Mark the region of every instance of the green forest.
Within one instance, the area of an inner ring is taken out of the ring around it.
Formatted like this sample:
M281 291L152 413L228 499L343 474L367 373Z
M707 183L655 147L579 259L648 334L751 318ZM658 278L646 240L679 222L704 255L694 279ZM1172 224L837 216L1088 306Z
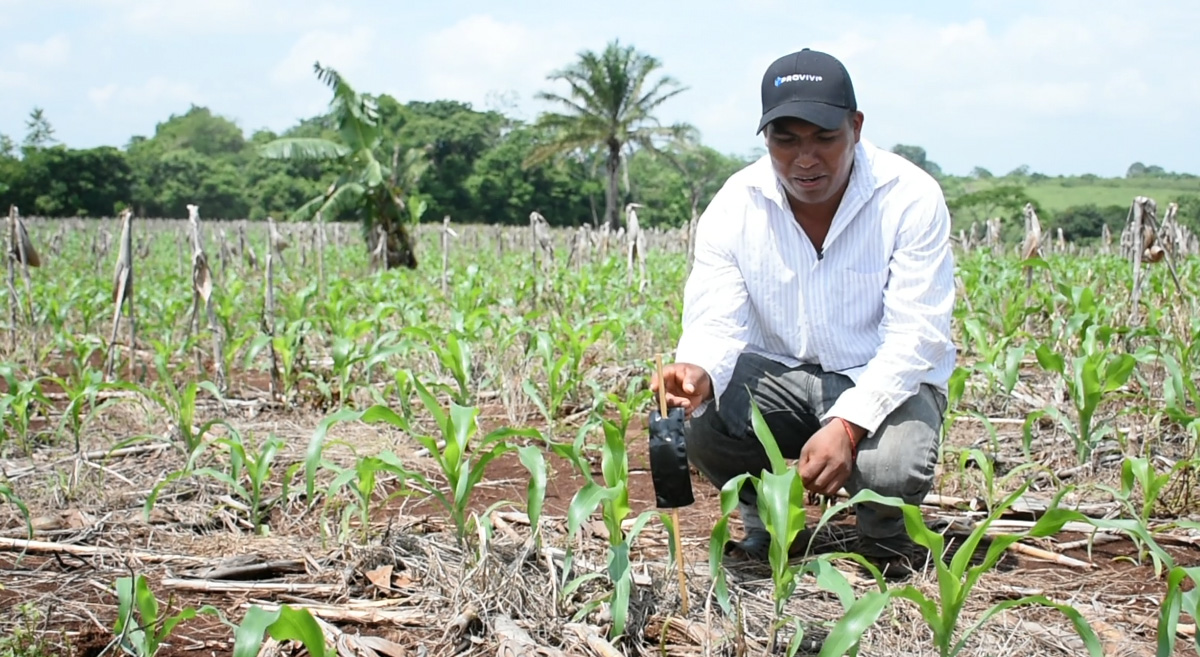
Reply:
M186 217L186 204L199 204L204 219L310 219L319 208L327 220L355 220L378 211L354 205L372 189L387 189L398 201L394 214L405 224L450 218L457 223L526 224L535 210L553 226L618 224L625 203L641 203L640 220L644 226L680 226L705 205L727 176L763 153L725 154L704 145L696 130L686 125L659 125L655 110L686 87L664 73L654 57L614 42L600 53L587 52L547 77L547 89L564 80L572 91L568 97L545 91L538 96L558 108L529 123L453 100L399 102L391 96L357 91L335 71L316 64L314 84L326 84L333 94L329 109L278 134L263 129L247 134L232 118L196 104L158 123L152 135L134 135L124 145L79 149L56 140L52 117L33 107L24 125L0 134L0 207L17 206L22 214L52 217L106 217L128 208L138 217ZM1170 202L1180 203L1179 220L1195 230L1200 227L1200 177L1133 162L1124 178L1046 176L1022 167L999 176L979 166L967 176L947 175L920 146L898 144L888 146L934 175L942 183L958 229L997 215L1007 219L1006 234L1017 235L1023 205L1033 203L1045 228L1062 228L1067 239L1088 241L1100 236L1103 224L1118 232L1134 196L1151 195L1163 209Z

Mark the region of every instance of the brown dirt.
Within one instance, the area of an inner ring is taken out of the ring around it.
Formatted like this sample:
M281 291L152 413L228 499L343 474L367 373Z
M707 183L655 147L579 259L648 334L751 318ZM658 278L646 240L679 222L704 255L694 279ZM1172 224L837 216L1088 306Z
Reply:
M19 565L0 552L0 571L13 573L3 579L9 590L0 590L0 608L12 608L19 602L47 604L69 595L68 614L52 618L47 629L52 641L56 632L65 632L75 655L95 655L109 643L116 610L115 597L85 582L89 579L106 586L119 574L86 560L27 556ZM1136 553L1134 546L1125 540L1096 546L1090 558L1096 567L1088 572L1079 572L1020 556L1013 559L1016 569L989 574L981 586L981 598L1009 595L1005 587L1038 588L1059 599L1091 600L1121 609L1128 618L1154 617L1166 583L1155 578L1150 563L1134 564L1126 558ZM720 514L717 489L693 472L694 504L679 510L688 562L700 570L706 570L709 532ZM206 529L196 528L207 548L140 527L122 527L125 535L146 547L189 554L225 554L246 549L247 538L219 524ZM511 501L515 510L523 507L528 475L514 452L490 463L483 483L476 490L470 507L478 512L502 500ZM159 655L228 655L232 644L232 631L216 619L204 616L182 624ZM634 417L627 433L630 501L634 515L655 508L655 496L647 459L645 417ZM558 530L571 499L584 480L568 463L549 453L545 454L550 471L544 514ZM302 458L303 444L318 416L296 410L285 412L267 409L254 419L256 425L295 427L292 458ZM445 526L445 514L432 499L403 501L399 498L377 512L376 520L381 526L401 512L408 517L427 516L432 526ZM177 596L181 602L194 606L210 603L237 619L246 595L207 595L188 592ZM175 455L161 455L106 464L132 477L134 470L161 472L179 467ZM648 524L639 543L638 558L663 560L665 536L657 519ZM269 385L265 373L239 372L232 394L262 399ZM942 464L943 493L970 494L971 480L958 477L957 465L948 458ZM377 428L344 427L349 439L362 450L375 441L392 441ZM977 425L954 425L948 443L968 446L985 438ZM508 423L506 410L494 404L482 406L481 433ZM1200 565L1200 550L1169 545L1170 554L1182 565ZM167 571L157 567L145 569L154 589L163 600L168 594L155 585ZM283 528L286 521L311 525L311 519L292 519L281 509L273 515L275 527ZM1143 643L1153 643L1153 629L1130 622ZM600 454L591 451L591 477L600 482ZM299 530L312 537L313 527L290 526L277 537L288 541L288 532ZM593 541L603 541L600 522L589 524ZM407 441L388 446L404 456L413 449ZM410 463L432 473L435 467L429 459ZM1089 561L1085 548L1068 551L1068 556ZM41 571L36 581L28 581L16 572ZM1001 427L1004 440L1013 439L1014 427ZM564 428L559 440L573 438L574 428ZM817 520L817 508L806 508L810 521ZM1065 534L1055 538L1060 541L1073 540L1081 536ZM932 576L924 576L922 587L930 586ZM598 448L599 432L588 443ZM52 510L34 507L34 515ZM530 417L526 424L535 426L538 420ZM105 513L105 509L91 509L94 515ZM839 521L852 524L852 516Z

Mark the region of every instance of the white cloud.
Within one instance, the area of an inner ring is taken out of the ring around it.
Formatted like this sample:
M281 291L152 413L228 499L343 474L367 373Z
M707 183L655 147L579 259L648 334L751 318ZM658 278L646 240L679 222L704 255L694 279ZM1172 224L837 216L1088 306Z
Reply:
M91 88L87 91L87 97L97 109L103 110L114 104L119 107L127 103L142 107L156 105L176 105L180 103L190 103L203 104L203 98L198 88L190 83L173 81L162 76L155 76L139 84L131 85L121 85L113 83Z
M236 34L291 31L319 26L340 24L348 20L350 12L338 4L277 0L206 0L199 2L188 0L154 1L115 0L114 4L124 5L127 9L120 20L125 27L137 31L157 35L168 33L186 34L205 33Z
M375 37L374 32L370 27L360 26L347 31L316 30L303 35L293 46L289 52L272 70L271 77L277 83L286 84L313 80L313 64L318 61L324 66L335 68L349 77L350 73L363 70L369 62Z
M867 25L814 46L837 55L850 69L861 97L880 100L874 105L892 112L909 108L925 113L975 112L998 117L1066 116L1086 112L1133 117L1139 110L1135 103L1113 103L1116 99L1151 91L1163 76L1145 54L1153 45L1153 30L1136 20L1078 17L1068 21L1052 9L1046 13L1021 17L998 29L981 19L952 23L906 20ZM873 109L867 102L864 111Z
M102 109L106 107L111 99L115 96L119 89L118 85L114 84L109 84L104 86L91 88L88 92L88 97L96 107Z
M479 106L484 105L490 93L515 92L524 101L537 91L550 88L547 77L551 72L571 62L585 40L574 28L554 25L536 29L519 22L504 22L487 15L472 15L442 30L427 34L419 50L417 64L424 73L423 89L427 96L435 98L453 98Z
M24 65L39 66L56 66L66 63L69 58L71 49L70 40L64 35L60 34L51 37L42 42L26 43L17 44L14 48L14 53L17 61Z

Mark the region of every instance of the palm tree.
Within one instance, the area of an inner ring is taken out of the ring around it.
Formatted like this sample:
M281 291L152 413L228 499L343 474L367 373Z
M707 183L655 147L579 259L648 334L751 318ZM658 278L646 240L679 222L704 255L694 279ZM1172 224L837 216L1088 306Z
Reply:
M412 150L402 153L398 146L392 151L390 165L377 156L383 141L383 133L375 98L356 92L336 70L321 66L318 61L313 67L318 79L332 90L333 94L325 120L338 134L340 141L316 137L283 137L265 144L260 151L264 157L280 159L332 161L340 175L324 193L310 200L292 213L291 221L307 221L320 214L324 217L354 217L360 221L369 253L377 250L381 233L386 236L386 266L415 268L417 263L405 211L404 193L411 190L428 164L420 151Z
M614 231L619 227L618 183L622 157L631 154L635 148L658 151L655 140L675 138L692 129L685 125L662 126L652 114L666 101L687 89L672 78L664 75L652 83L649 76L661 67L661 61L614 40L599 54L589 51L580 52L578 60L564 69L551 73L547 79L567 82L571 89L568 97L551 92L539 92L536 97L559 107L563 113L547 112L538 121L551 135L550 140L533 150L525 165L534 166L558 155L598 148L604 151L607 179L604 219Z

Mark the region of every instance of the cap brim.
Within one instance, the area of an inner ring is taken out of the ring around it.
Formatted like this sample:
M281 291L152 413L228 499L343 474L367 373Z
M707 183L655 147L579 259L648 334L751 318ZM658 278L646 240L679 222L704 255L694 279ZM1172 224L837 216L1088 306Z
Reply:
M841 126L849 109L824 103L809 101L792 101L776 107L765 113L760 121L758 132L762 132L768 124L780 118L794 118L810 122L826 130L833 130Z

